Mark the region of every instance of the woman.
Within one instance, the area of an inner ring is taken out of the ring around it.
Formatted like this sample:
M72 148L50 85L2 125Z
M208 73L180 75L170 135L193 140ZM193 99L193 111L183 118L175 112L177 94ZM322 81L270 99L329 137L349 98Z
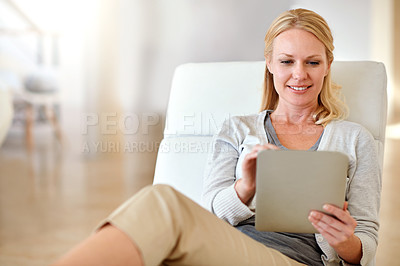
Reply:
M102 223L96 233L60 260L57 265L154 265L163 264L212 265L328 265L351 264L372 265L377 245L378 215L381 181L373 139L367 131L359 125L341 120L345 117L344 107L338 97L338 90L331 84L330 69L333 58L333 42L330 30L323 18L310 10L298 9L285 12L274 21L265 38L266 75L262 111L256 115L235 117L225 123L214 139L214 153L210 156L205 175L203 199L205 205L212 213L208 212L168 186L147 187L124 204ZM348 154L350 162L346 194L346 203L343 209L328 204L324 208L329 215L316 211L310 211L309 220L320 234L287 234L258 232L254 228L255 171L257 152L263 149L280 149L285 149L341 151Z

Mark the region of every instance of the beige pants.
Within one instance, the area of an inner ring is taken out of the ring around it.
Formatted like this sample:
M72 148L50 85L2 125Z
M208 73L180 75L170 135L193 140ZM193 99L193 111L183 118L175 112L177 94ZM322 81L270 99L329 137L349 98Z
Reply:
M291 259L277 251L269 248L242 233L169 186L163 185L158 185L145 188L128 200L109 216L100 226L110 223L129 235L141 252L145 265L241 265L303 265Z

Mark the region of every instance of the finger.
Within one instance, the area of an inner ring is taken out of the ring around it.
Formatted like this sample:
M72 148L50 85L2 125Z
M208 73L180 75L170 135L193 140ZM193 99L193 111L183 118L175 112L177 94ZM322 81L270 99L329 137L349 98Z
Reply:
M348 230L344 224L331 217L326 217L326 214L322 219L316 222L313 221L313 222L325 231L328 232L333 235L338 235L345 231L347 232Z
M278 149L280 148L275 145L268 143L264 145L262 145L258 144L253 147L252 152L254 151L258 153L259 151L264 150L280 150Z
M344 204L343 210L347 211L345 212L348 213L350 216L350 213L348 209L348 203L346 200Z
M275 149L273 150L280 149L276 146L271 144L265 145L261 145L257 144L259 145L255 145L251 151L245 156L245 161L250 161L257 158L259 151L264 150L271 149Z
M348 203L346 200L344 203L343 210L346 211L347 211L348 207Z
M337 207L329 204L325 204L323 207L324 210L329 213L333 215L338 219L344 223L347 224L354 226L356 225L355 222L354 218L349 214L350 213Z
M334 235L329 232L325 230L317 224L312 223L312 224L314 227L324 238L331 246L335 246L338 242L338 240Z
M269 144L262 145L261 147L263 150L268 149L275 150L279 150L281 149L277 146L273 144L267 143Z
M323 229L323 231L328 233L333 236L340 242L340 241L344 241L346 239L354 233L354 227L350 225L345 224L335 218L323 213L315 211L312 211L309 216L309 219L311 223L315 224L321 228Z
M317 223L312 223L312 224L316 230L324 236L327 240L330 239L334 239L336 238L335 235L326 230L324 227Z
M345 232L336 230L328 225L325 224L320 222L321 223L313 223L312 221L312 224L317 230L327 241L333 247L348 240L351 236L353 233L353 231Z
M312 222L312 224L317 231L323 235L330 245L336 245L344 242L352 235L352 231L350 230L344 231L338 230L328 224L324 223L320 221L321 222L314 223L316 222Z
M245 158L250 159L258 158L257 157L257 152L250 152L252 153L248 153L245 157Z
M333 235L337 232L335 231L347 231L346 226L346 225L335 218L321 212L316 211L312 211L309 216L309 221L318 225L326 230L330 231ZM333 229L328 229L331 228Z
M335 218L321 212L315 211L311 211L309 217L309 219L312 224L317 230L319 232L325 237L329 244L336 245L348 240L349 237L354 234L354 228L351 226L343 223Z

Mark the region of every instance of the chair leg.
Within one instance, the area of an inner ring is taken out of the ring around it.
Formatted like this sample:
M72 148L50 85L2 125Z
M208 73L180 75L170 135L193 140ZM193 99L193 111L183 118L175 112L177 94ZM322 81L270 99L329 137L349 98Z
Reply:
M28 151L32 151L32 150L34 146L33 129L34 117L34 109L32 104L28 103L26 105L26 122L25 126L26 134L26 144Z
M61 128L56 115L54 111L54 107L51 107L47 105L45 107L45 113L47 118L51 123L52 124L55 135L60 144L62 145L62 137Z

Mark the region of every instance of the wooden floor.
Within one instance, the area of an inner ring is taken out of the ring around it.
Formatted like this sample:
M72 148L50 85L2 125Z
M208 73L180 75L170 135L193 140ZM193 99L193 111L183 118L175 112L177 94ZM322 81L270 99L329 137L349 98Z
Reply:
M36 129L35 137L36 145L31 154L26 151L23 132L16 132L10 135L0 150L0 265L5 266L27 265L32 266L47 265L91 233L96 224L122 202L142 187L151 184L155 158L155 152L150 150L145 152L113 153L109 155L89 154L81 147L82 143L67 136L67 144L62 149L46 128ZM381 207L381 220L380 239L377 256L377 265L400 265L400 261L397 257L400 249L400 138L386 140L386 146Z

